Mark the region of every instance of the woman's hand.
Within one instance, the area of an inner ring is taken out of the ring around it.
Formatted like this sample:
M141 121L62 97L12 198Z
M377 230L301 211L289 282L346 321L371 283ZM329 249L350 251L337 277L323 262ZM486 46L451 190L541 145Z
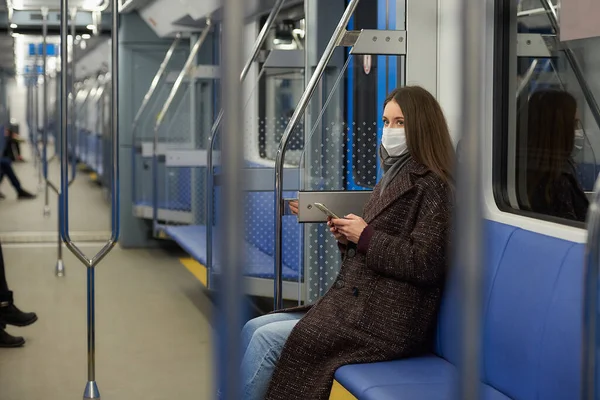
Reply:
M297 216L299 212L299 204L298 200L291 200L288 202L291 213Z
M332 221L336 228L339 233L343 235L351 242L358 244L358 242L362 233L367 226L367 224L362 218L357 216L353 214L349 214L342 219L333 219Z
M333 223L331 217L328 217L328 220L327 224L330 228L330 230L338 242L344 245L348 245L348 240L343 234L339 233L338 229L337 228Z

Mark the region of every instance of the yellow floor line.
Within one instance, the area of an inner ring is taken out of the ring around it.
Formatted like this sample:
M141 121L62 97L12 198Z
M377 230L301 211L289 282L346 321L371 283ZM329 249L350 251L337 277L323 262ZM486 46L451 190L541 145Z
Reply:
M180 262L202 283L206 288L207 284L207 270L205 266L199 263L195 260L191 258L180 258Z
M356 400L358 399L354 396L346 389L340 384L336 381L334 380L329 400Z

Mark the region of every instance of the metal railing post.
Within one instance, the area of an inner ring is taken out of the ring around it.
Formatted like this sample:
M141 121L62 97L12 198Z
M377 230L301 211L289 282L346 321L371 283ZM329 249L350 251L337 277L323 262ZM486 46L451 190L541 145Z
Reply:
M156 236L158 227L158 157L157 153L158 147L158 134L167 112L168 112L177 93L185 77L196 63L196 57L201 47L205 41L212 27L212 23L210 17L207 18L206 26L192 48L189 55L172 88L166 101L158 115L154 129L153 152L153 188L152 192L153 212L153 232Z
M95 268L112 249L120 236L119 191L119 168L118 91L118 31L119 25L118 2L114 1L112 5L112 23L111 42L112 64L112 106L111 111L112 123L111 210L111 237L101 250L92 258L86 257L70 238L69 229L69 195L68 158L62 157L61 161L61 189L60 196L62 228L60 232L63 240L68 249L87 267L87 312L88 376L83 399L101 399L95 377ZM68 153L68 139L67 135L68 113L67 105L68 97L68 61L66 57L68 46L67 40L68 18L68 0L61 0L61 70L62 76L60 88L61 118L61 148L64 155Z
M52 187L48 177L48 154L47 150L48 144L48 113L47 109L48 105L47 62L47 38L48 30L47 26L48 22L48 8L41 8L42 20L42 31L43 37L42 46L42 60L43 64L42 75L43 95L42 118L42 132L43 148L42 152L43 174L45 183L44 194L45 199L44 208L44 217L50 217L49 197L49 188Z
M307 107L309 102L321 79L326 67L330 60L340 40L346 32L346 28L360 0L351 0L348 4L312 76L286 128L282 137L276 154L275 169L275 257L274 273L275 275L274 286L274 306L275 310L281 309L283 305L282 258L282 235L283 199L283 172L285 151L290 137L299 122Z
M457 169L456 212L456 235L455 268L461 286L462 304L460 347L461 351L460 366L459 391L458 398L466 400L479 400L479 378L483 273L481 268L483 255L483 232L482 190L480 133L485 131L484 117L485 113L485 101L481 88L484 81L484 74L481 65L485 60L486 14L486 4L478 0L462 0L462 14L464 18L462 33L463 52L462 57L462 126L460 130L462 134L463 153Z
M206 214L205 218L206 222L206 235L207 241L206 245L207 253L206 260L208 272L207 275L207 288L211 286L211 270L213 255L213 227L214 197L213 199L214 176L213 172L214 166L213 150L216 137L225 111L221 108L213 124L208 138L207 149L206 191ZM266 39L270 28L271 28L285 1L286 0L277 0L271 11L256 40L251 55L246 62L239 78L241 83L244 82Z
M136 137L138 124L144 112L156 90L160 81L165 73L168 65L181 39L181 33L177 33L173 42L167 52L156 74L153 79L149 88L144 97L141 105L133 121L132 126L132 165L132 204L135 204L136 200L136 187L135 183L136 177L136 157L137 135Z
M77 146L78 140L76 133L76 118L77 114L76 105L75 76L76 72L76 63L75 56L76 48L75 44L76 32L76 19L78 11L75 6L71 11L71 34L72 38L71 47L71 78L70 82L72 103L71 120L71 138L73 139L71 145L72 152L71 157L72 162L71 165L71 178L69 183L70 185L76 180L77 164L77 159L75 154L75 150ZM69 157L69 153L65 156Z
M221 398L225 400L239 400L242 394L240 374L241 356L241 344L240 335L243 318L243 246L239 247L220 246L222 278L217 302L222 310L218 313L223 322L216 325L220 327L217 337L218 349L218 386L222 392ZM224 204L221 215L224 227L220 231L220 243L243 243L244 221L243 212L239 205L240 199L243 193L242 188L243 179L241 172L243 165L244 143L239 136L239 120L227 117L224 121L224 147L222 151L227 154L227 163L223 163L223 198ZM224 15L223 30L222 96L224 108L230 116L243 109L239 78L242 67L243 41L243 20L244 8L238 0L223 0L223 11Z

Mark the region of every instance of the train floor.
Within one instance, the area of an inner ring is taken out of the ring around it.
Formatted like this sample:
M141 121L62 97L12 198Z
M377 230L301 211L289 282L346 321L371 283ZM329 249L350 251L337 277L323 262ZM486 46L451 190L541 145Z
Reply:
M163 250L124 250L117 246L96 269L96 378L102 398L117 400L209 399L213 390L213 374L212 331L210 323L212 304L203 292L200 283L182 266L177 257ZM31 326L23 328L7 327L8 333L24 336L28 343L22 348L0 350L0 400L31 400L36 399L57 400L81 399L87 378L86 289L86 269L66 248L63 252L67 275L59 278L54 275L57 245L50 239L52 231L42 215L43 201L20 202L12 198L5 182L0 191L5 192L8 198L0 202L1 240L7 240L3 247L9 285L14 292L17 306L27 311L35 311L40 319ZM104 234L109 226L99 224L102 219L109 220L109 209L104 200L102 189L83 191L89 180L85 177L71 193L72 212L81 215L95 215L98 225L88 230L83 224L77 227L80 232ZM37 181L30 162L18 165L17 174L23 175L25 184ZM95 252L103 245L98 241L81 242L81 247L88 255ZM7 218L13 226L5 226ZM12 214L21 216L10 220ZM11 207L10 213L4 207Z

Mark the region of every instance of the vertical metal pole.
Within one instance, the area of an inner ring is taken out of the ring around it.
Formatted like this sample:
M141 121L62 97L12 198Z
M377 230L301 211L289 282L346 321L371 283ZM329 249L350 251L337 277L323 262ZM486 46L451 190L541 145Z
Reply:
M585 400L595 400L597 391L596 375L597 377L597 341L596 337L598 332L598 298L600 259L600 248L599 244L600 236L600 176L596 181L594 189L594 196L589 206L587 225L588 233L586 249L586 266L584 280L584 300L583 329L581 371L581 388L580 399Z
M223 143L222 152L227 162L222 164L223 174L223 195L224 207L221 215L223 226L219 243L243 243L244 239L243 214L239 206L239 202L242 195L243 141L239 137L239 123L232 116L243 110L239 75L242 70L243 38L243 3L239 0L223 0L224 23L223 21L222 103L224 107L224 115L229 115L224 120ZM236 400L241 398L240 374L241 354L240 332L243 318L242 301L244 292L242 275L243 273L241 247L221 246L222 274L221 286L218 292L218 303L221 309L217 318L222 318L222 323L218 324L221 331L218 335L218 383L224 400Z
M72 184L76 177L77 165L77 161L75 153L75 150L77 146L76 117L76 99L75 82L76 62L75 58L76 48L75 44L77 8L75 6L71 11L71 34L72 38L71 49L71 56L70 81L72 105L71 114L71 126L70 133L71 140L71 169L71 179L69 183Z
M458 399L473 400L479 399L479 356L481 336L482 287L483 281L481 267L483 239L481 166L480 157L480 133L485 131L483 117L485 113L483 93L484 75L481 66L485 59L486 15L485 2L478 0L463 0L461 13L464 17L462 41L463 45L462 96L462 141L464 152L458 165L456 210L457 232L456 270L460 278L463 310L461 324L461 355L459 393Z
M304 0L305 27L304 50L304 90L307 89L310 78L311 49L313 48L311 40L311 33L309 23L311 8L311 0ZM310 299L310 277L309 273L310 263L310 257L308 252L302 251L301 253L303 258L301 265L304 269L304 273L298 275L299 287L301 286L302 275L305 280L305 299ZM310 168L306 168L306 161L307 157L305 149L303 156L304 160L300 159L300 167L304 166L304 171L300 170L302 179L300 189L304 189L305 182L310 182ZM310 145L309 130L311 118L311 111L309 107L304 116L304 138L305 148ZM303 224L303 248L306 249L310 248L311 234L310 234L312 227L310 224ZM302 296L298 295L298 305L300 305Z
M47 70L47 31L48 15L49 11L47 7L41 9L43 22L42 27L43 40L42 57L43 61L42 78L43 91L42 122L43 148L42 162L44 181L45 179L45 203L43 212L45 217L50 217L49 196L48 167L47 146L48 148L48 105Z
M75 101L74 78L74 74L75 70L74 66L75 44L74 44L76 33L76 18L77 10L75 7L71 13L71 32L72 40L71 44L72 68L64 73L62 78L71 83L73 103L70 131L68 125L65 133L73 138L73 132L75 128ZM63 211L61 201L58 201L58 237L57 260L55 271L55 275L58 277L65 277L66 271L63 259L63 250L61 234L62 224L63 219L62 216ZM72 183L75 177L76 161L75 150L72 144L73 150L70 155L74 160L72 168L72 180L69 182ZM67 152L62 154L62 157L69 157L69 152L67 148ZM66 107L70 106L68 100L66 103ZM64 55L68 60L68 54ZM70 80L66 78L70 76Z

